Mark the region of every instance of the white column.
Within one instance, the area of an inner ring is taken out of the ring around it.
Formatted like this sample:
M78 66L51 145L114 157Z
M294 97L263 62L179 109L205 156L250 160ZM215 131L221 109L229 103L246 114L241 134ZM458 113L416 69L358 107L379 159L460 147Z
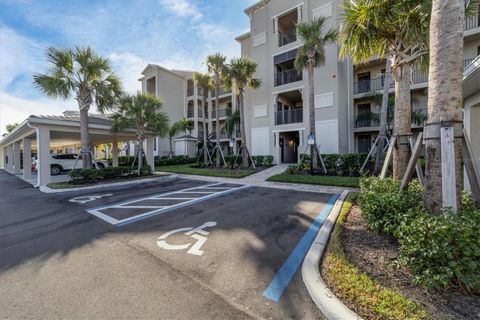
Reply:
M45 128L39 128L37 131L37 144L38 174L37 187L48 184L51 180L50 171L50 164L51 160L50 151L50 130Z
M274 20L274 28L273 32L276 33L278 32L278 17L275 17Z
M154 137L148 137L146 140L146 146L145 151L147 163L153 169L151 170L155 170L154 151L153 152L154 146Z
M24 138L23 141L23 178L26 179L30 179L31 177L31 165L32 161L31 150L31 140L28 138Z
M112 166L114 167L118 167L118 143L116 139L117 138L114 138L112 144Z
M304 130L299 130L299 145L301 148L304 144Z
M13 173L14 158L13 151L13 145L11 144L7 146L7 158L8 156L7 171L9 171L11 173Z
M299 23L302 22L302 7L301 5L297 7L297 11L298 21Z
M21 172L21 158L20 145L20 141L18 141L13 144L14 153L13 157L14 173L15 174L20 174Z
M4 148L0 149L0 168L6 169L6 163L7 149L6 147L2 147Z

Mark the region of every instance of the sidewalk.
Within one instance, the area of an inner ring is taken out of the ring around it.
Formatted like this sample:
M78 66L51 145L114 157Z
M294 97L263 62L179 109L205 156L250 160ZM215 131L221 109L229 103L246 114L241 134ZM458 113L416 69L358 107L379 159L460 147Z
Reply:
M329 193L334 194L341 193L345 190L354 191L358 190L353 188L336 187L317 185L297 184L291 183L271 182L265 180L272 176L284 172L288 166L288 164L281 164L261 171L253 175L238 179L233 178L213 177L194 175L178 174L178 177L183 179L207 181L242 184L247 184L253 186L269 188L273 188L308 192L325 193Z

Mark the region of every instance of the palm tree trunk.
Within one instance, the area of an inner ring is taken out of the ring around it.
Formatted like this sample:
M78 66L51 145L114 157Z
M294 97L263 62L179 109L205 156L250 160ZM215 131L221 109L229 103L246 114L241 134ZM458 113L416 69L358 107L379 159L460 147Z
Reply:
M383 160L386 135L388 124L388 106L389 94L391 82L391 57L387 57L384 79L384 89L383 93L381 110L380 123L380 129L375 160L374 175L378 175L382 167Z
M314 70L313 63L309 63L308 70L308 76L309 98L309 123L310 135L313 135L314 142L315 144L310 146L311 168L310 169L311 174L313 175L314 169L317 165L317 157L316 146L317 144L315 130L315 108L314 77Z
M221 166L220 142L220 136L219 117L219 112L218 114L219 106L219 98L218 98L220 87L217 83L215 90L215 103L216 123L216 168L220 168Z
M396 138L396 145L393 156L393 176L397 179L402 179L407 167L410 155L410 151L409 138L411 134L411 95L410 90L411 68L410 64L406 63L399 66L394 70L395 84L395 109L393 133Z
M169 143L170 151L170 155L168 156L173 157L174 153L173 152L173 137L169 137Z
M82 106L79 101L80 113L80 131L81 143L82 165L83 169L88 169L92 168L92 160L90 152L90 144L88 124L88 113L89 107Z
M204 90L203 98L202 102L203 112L203 122L202 126L203 130L203 147L204 161L204 165L207 166L209 165L208 158L207 140L206 123L206 109L207 111L206 104L206 92L209 90Z
M138 174L140 177L141 173L141 169L143 165L143 140L144 139L140 138L138 140Z
M244 102L243 89L239 89L238 91L240 108L240 132L241 136L242 154L242 167L244 168L248 168L249 166L249 159L247 151L246 136L245 123L244 118L245 120L244 111Z
M456 122L462 120L462 104L463 52L464 0L453 0L447 1L433 0L430 27L430 55L428 101L428 126L426 144L426 161L425 190L424 201L427 208L437 213L441 213L442 200L441 144L439 134L440 122L446 122L451 121ZM460 208L460 198L462 170L461 166L462 160L462 143L461 139L455 139L455 162L457 197L457 207ZM456 131L454 136L459 136L460 132Z

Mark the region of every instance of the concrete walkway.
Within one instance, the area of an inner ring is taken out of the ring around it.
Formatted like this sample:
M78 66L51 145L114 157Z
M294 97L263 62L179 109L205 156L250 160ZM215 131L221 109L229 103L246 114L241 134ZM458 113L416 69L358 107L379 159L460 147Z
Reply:
M338 187L315 185L288 183L275 182L265 181L270 177L284 172L288 166L288 164L280 164L264 170L253 175L238 179L233 178L213 177L194 175L178 174L178 177L184 179L219 182L232 183L237 183L246 184L259 187L274 188L288 190L302 191L306 192L327 193L333 194L343 192L344 190L355 191L359 189L351 188Z

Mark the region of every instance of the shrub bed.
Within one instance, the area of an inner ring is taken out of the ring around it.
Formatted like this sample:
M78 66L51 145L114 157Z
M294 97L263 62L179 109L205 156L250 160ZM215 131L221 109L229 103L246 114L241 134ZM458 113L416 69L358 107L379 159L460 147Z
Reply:
M359 177L361 176L360 169L366 159L367 155L366 153L360 153L356 154L322 154L322 155L327 173L324 172L323 169L315 169L314 174L317 175L338 176ZM310 174L310 156L307 154L301 154L300 156L301 162L297 165L292 165L288 167L287 172L289 174ZM364 169L363 173L367 174L373 170L374 163L374 159L370 159Z
M70 171L69 175L72 180L72 182L77 184L82 183L93 183L106 180L113 180L121 178L135 177L139 177L138 171L132 170L132 167L121 166L123 167L110 167L98 169L78 169ZM147 165L143 165L140 171L140 176L148 176L152 174L151 167Z
M187 156L183 156L163 157L156 157L155 160L155 166L167 166L172 165L187 164L191 164L196 162L196 158L192 158Z
M457 287L480 294L480 209L476 207L468 196L464 196L462 208L457 215L447 210L440 215L435 215L423 209L422 189L417 182L413 181L405 192L398 192L398 182L392 179L381 180L373 177L362 180L361 185L360 205L368 226L375 230L391 234L396 237L400 245L400 262L408 268L414 276L415 282L430 288L438 288Z

